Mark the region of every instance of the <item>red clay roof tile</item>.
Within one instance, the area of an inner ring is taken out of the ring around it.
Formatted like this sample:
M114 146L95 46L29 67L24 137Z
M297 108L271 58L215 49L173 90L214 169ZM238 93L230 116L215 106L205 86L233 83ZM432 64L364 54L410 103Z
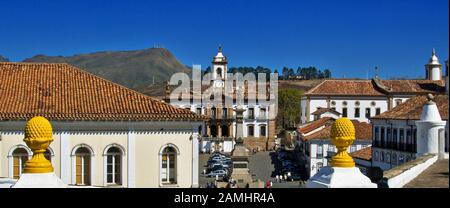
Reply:
M193 113L188 110L176 108L168 104L99 77L67 64L22 63L0 63L0 120L26 120L37 115L44 116L51 120L99 120L112 121L121 120L193 120L200 121L206 118Z

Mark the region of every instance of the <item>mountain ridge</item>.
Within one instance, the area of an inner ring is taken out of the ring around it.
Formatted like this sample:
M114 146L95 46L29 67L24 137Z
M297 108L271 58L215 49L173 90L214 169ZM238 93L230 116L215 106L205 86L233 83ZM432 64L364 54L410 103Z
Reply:
M103 51L81 54L77 54L69 56L49 56L41 54L26 59L22 62L47 63L67 63L75 66L111 81L141 92L147 87L157 82L164 82L170 79L171 75L178 72L190 73L190 69L181 63L168 49L162 48L147 48L149 49L121 51Z
M1 55L0 56L0 62L9 62L9 59Z

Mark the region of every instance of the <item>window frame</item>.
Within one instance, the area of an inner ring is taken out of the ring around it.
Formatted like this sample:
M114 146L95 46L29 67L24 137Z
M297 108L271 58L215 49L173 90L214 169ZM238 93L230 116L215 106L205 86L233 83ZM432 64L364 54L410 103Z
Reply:
M360 118L361 114L360 113L360 108L359 107L355 107L354 110L354 117L356 118Z
M122 148L114 145L107 148L105 155L106 159L105 167L105 171L106 175L105 174L106 185L122 185L123 183L123 161L124 153ZM112 167L111 173L109 172L108 167L110 164ZM112 175L112 181L109 181L108 175ZM110 153L111 149L117 149L117 152L111 152ZM119 170L115 170L117 166L119 166ZM111 157L111 163L108 162L110 157ZM116 175L119 175L117 180Z

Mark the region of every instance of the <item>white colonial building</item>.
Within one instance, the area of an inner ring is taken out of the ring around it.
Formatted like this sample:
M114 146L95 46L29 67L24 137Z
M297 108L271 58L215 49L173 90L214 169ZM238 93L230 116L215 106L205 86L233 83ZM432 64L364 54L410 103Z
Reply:
M25 122L35 116L42 116L50 120L53 127L53 142L48 149L46 155L53 165L56 174L66 184L75 186L116 187L198 187L198 158L199 152L198 127L202 125L205 118L184 109L178 109L170 105L88 73L82 70L66 64L0 63L0 177L18 179L21 175L26 161L32 157L32 151L23 143Z
M273 148L275 135L275 119L269 116L272 111L273 106L260 103L256 100L249 98L249 94L253 90L248 88L242 89L241 96L234 85L233 88L232 106L225 105L225 95L221 103L215 104L206 102L201 95L217 91L221 91L224 96L226 87L224 83L227 79L228 65L228 61L227 57L223 55L221 46L216 56L213 57L211 74L212 78L211 85L201 85L200 89L196 90L190 90L188 99L184 99L180 99L175 103L170 101L170 97L174 87L167 85L166 90L166 101L179 108L187 109L199 115L206 115L209 119L199 131L202 135L201 148L201 152L208 152L217 150L230 153L233 149L234 139L236 136L236 109L238 105L237 100L239 96L243 99L242 107L244 111L243 131L244 143L249 149L260 149L260 150ZM179 95L183 98L187 95ZM262 87L269 87L268 84ZM198 97L193 95L200 95Z
M414 97L397 107L378 116L372 117L373 130L372 167L379 167L384 170L388 170L415 159L419 153L423 152L416 147L425 147L429 140L434 142L440 140L444 141L443 148L448 159L449 143L448 132L449 128L448 119L449 96L444 94L434 95L432 99L439 112L432 117L444 121L444 125L435 125L439 128L434 135L425 135L425 132L420 132L419 123L425 119L423 109L428 103L427 96L423 95ZM417 144L423 140L425 144ZM432 151L425 151L425 152L432 153ZM433 126L429 126L428 128L433 128ZM420 139L421 136L426 138Z
M341 80L326 80L308 91L301 97L301 122L306 123L318 119L317 111L323 111L324 108L333 110L338 112L342 117L346 117L364 122L369 122L369 118L378 115L395 107L413 96L431 93L441 93L445 91L444 82L442 78L442 67L433 49L429 64L425 65L426 73L426 80L382 80L377 77L371 80L351 80L347 79Z

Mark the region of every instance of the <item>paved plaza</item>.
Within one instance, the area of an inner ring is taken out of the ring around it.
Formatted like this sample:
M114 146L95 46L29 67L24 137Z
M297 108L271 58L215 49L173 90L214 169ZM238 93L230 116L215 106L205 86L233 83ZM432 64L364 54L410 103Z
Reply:
M288 182L276 183L275 177L276 173L276 169L279 167L279 163L276 152L259 152L249 157L249 168L253 178L262 180L263 182L272 181L273 183L273 188L300 188L300 182L297 181L293 182ZM199 162L200 162L199 169L200 176L199 177L199 182L201 187L205 187L207 182L214 182L214 178L209 178L205 177L202 173L206 168L207 162L210 156L209 154L201 154Z

